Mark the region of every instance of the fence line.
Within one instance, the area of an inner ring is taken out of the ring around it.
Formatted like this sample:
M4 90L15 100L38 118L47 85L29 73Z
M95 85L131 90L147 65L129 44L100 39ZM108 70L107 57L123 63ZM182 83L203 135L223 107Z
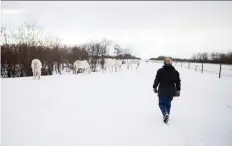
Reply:
M178 66L182 68L192 69L196 71L200 71L202 73L206 72L214 74L218 74L218 77L221 78L224 76L227 76L232 77L232 65L222 64L218 64L202 63L189 62L177 61L173 61L173 66ZM163 61L159 61L155 60L157 61L153 61L159 63L163 63Z
M232 65L220 64L216 64L202 63L185 62L178 62L174 63L175 66L179 66L178 64L182 64L180 66L185 68L191 69L195 69L195 71L200 70L201 70L201 73L206 72L211 73L218 74L218 77L221 78L223 76L232 76ZM183 65L184 63L188 63L188 67L186 67ZM195 67L190 67L193 66ZM200 66L201 63L201 67Z

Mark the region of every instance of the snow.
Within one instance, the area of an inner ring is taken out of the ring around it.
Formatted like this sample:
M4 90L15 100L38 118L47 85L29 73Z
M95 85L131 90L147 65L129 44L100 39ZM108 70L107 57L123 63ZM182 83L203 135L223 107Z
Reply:
M232 105L232 77L224 77L219 79L217 74L202 73L175 66L180 73L182 87L181 96L173 99L169 125L163 124L161 113L158 106L157 95L153 93L152 86L156 71L163 65L158 63L147 63L143 62L138 69L128 70L123 69L119 72L111 72L103 73L99 72L83 75L66 74L50 76L42 76L40 80L32 80L32 77L18 78L6 78L2 79L1 95L1 134L2 146L91 146L168 146L172 145L185 146L231 146L232 144Z

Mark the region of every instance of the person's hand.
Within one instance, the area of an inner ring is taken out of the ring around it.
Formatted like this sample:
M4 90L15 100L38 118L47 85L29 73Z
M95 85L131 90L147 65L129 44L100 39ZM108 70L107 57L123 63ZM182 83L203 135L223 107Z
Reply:
M176 91L176 96L179 97L180 95L180 91Z
M156 88L153 88L153 90L156 94L158 92Z

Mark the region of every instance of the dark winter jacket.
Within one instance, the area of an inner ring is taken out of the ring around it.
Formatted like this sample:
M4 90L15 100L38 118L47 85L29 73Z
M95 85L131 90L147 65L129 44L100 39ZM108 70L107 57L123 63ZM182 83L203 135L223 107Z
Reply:
M158 92L158 96L175 96L176 93L174 92L182 90L181 89L181 81L179 77L179 73L173 66L169 65L165 65L157 71L156 77L154 81L153 88L157 88L158 84L159 85Z

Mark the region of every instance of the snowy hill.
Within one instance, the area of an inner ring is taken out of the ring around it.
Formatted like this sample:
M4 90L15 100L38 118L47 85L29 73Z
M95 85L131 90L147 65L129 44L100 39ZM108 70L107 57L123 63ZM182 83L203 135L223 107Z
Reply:
M147 63L143 62L137 70L123 70L119 72L95 73L83 75L79 75L70 74L50 76L42 76L41 80L32 80L32 77L24 78L7 78L2 79L1 102L1 134L2 146L232 146L232 89L232 77L226 77L219 79L217 74L203 73L198 72L184 68L176 67L180 74L182 87L181 96L173 99L169 125L163 124L161 113L158 106L157 95L153 93L152 86L156 71L163 65L156 63Z

